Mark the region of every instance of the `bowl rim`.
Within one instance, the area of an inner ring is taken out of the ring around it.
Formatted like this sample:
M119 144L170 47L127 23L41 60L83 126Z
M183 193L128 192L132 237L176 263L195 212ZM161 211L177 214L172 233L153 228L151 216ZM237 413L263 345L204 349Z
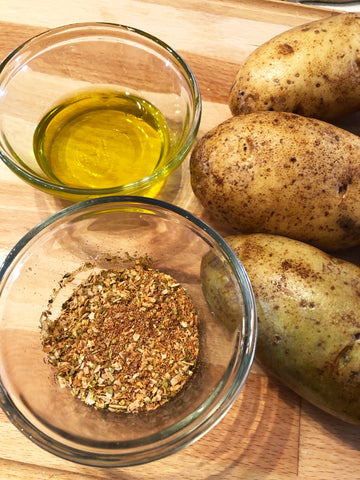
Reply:
M244 323L242 333L238 333L235 351L223 376L215 390L196 410L180 421L162 431L162 437L152 444L148 441L141 444L142 449L132 452L115 453L111 451L118 447L110 448L105 454L66 445L52 438L45 432L36 427L15 405L4 386L0 373L0 406L12 423L28 438L40 447L49 452L72 462L90 466L111 467L122 467L140 465L166 457L192 444L214 427L226 414L240 394L248 377L254 360L257 335L257 321L255 297L249 278L243 265L225 239L204 221L182 208L162 200L146 197L121 195L94 198L73 204L53 214L36 225L17 242L0 265L0 296L3 286L3 279L24 248L46 228L70 215L102 205L119 205L151 207L170 212L182 221L196 226L214 241L227 261L232 265L232 270L238 280L244 301ZM157 433L144 438L152 439Z
M0 158L13 172L26 181L40 189L50 191L54 194L80 196L97 196L122 194L131 195L137 191L143 190L160 180L167 171L172 171L183 162L195 139L199 129L202 113L202 101L200 89L196 78L190 67L180 54L166 42L151 34L135 27L113 22L77 22L51 28L37 34L26 40L10 52L0 63L0 91L1 89L1 75L9 63L15 59L25 49L40 40L47 37L55 37L62 33L92 29L91 35L95 35L95 30L102 29L119 30L126 33L135 34L139 39L143 37L159 47L173 58L178 70L183 70L183 76L189 87L193 103L192 118L185 140L176 155L162 167L148 176L131 183L109 188L85 188L71 187L64 184L60 184L41 178L13 162L3 150L0 144Z

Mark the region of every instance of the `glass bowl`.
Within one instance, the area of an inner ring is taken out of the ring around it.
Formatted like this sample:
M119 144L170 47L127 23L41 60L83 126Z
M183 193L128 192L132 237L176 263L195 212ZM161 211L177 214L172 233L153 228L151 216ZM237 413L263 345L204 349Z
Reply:
M0 65L0 156L6 165L22 179L41 190L72 201L84 200L88 198L119 194L155 196L167 176L179 166L189 152L198 131L201 114L201 97L195 77L181 56L168 45L148 33L123 25L104 23L85 23L69 25L52 29L30 39L9 54ZM51 119L53 127L44 128Z
M169 455L193 443L210 429L224 416L243 388L253 361L257 329L254 296L245 270L227 243L206 224L186 211L156 199L126 196L107 196L73 204L45 220L25 235L9 253L0 270L0 404L7 416L20 431L42 448L70 461L93 466L129 466L149 462ZM70 296L71 289L82 280L87 268L114 269L140 256L150 257L152 267L168 274L183 286L191 298L198 313L200 346L195 373L181 391L168 402L149 412L141 413L113 413L105 409L97 409L74 397L68 387L60 388L52 367L45 359L40 332L41 319L65 278L68 282L56 302L62 302ZM209 282L209 272L205 266L211 266L214 283Z

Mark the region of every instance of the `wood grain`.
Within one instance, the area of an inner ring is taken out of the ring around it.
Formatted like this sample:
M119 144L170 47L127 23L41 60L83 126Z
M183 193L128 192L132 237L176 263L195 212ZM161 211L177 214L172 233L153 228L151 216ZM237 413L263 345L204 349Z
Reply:
M165 459L141 466L123 469L99 469L82 466L60 459L44 451L19 432L10 422L4 413L0 412L0 480L29 478L66 480L105 479L213 480L217 479L278 480L305 479L309 480L360 479L360 465L357 461L360 444L359 429L343 423L318 410L266 375L255 364L243 392L223 420L199 441L182 451ZM100 0L67 0L57 1L3 0L1 6L0 37L0 57L4 57L20 43L47 28L74 22L93 21L105 21L131 25L149 32L167 42L180 53L189 64L197 77L203 98L203 114L199 136L231 115L227 106L227 96L239 65L253 49L273 36L293 26L333 14L330 10L273 0L181 0L130 0L126 1ZM20 181L5 165L0 164L1 187L0 192L0 260L4 258L14 244L33 226L69 203L38 191ZM188 160L170 177L159 197L176 204L203 218L223 234L229 233L210 219L194 197L189 183Z

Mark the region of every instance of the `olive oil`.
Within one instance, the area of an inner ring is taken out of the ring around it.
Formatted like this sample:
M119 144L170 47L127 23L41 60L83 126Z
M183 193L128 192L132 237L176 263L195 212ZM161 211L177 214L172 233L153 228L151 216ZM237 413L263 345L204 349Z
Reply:
M91 90L66 99L44 116L37 127L34 136L34 153L41 168L52 180L68 186L82 188L110 188L134 182L153 173L165 157L169 144L169 136L167 123L160 111L152 104L145 100L129 93L109 90Z

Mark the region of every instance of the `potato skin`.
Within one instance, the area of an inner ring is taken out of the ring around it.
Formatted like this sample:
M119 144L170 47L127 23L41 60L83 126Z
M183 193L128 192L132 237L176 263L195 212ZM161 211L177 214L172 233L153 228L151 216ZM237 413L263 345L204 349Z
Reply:
M267 370L302 397L324 410L347 422L360 425L360 268L350 263L335 258L309 245L283 237L263 234L225 237L247 270L255 294L258 318L258 334L256 350L256 359Z
M328 121L332 121L360 109L360 14L352 13L345 13L299 26L284 32L259 47L249 55L239 70L229 96L229 106L234 115L251 113L257 111L271 110L291 112Z
M191 186L196 196L213 217L231 226L231 232L248 233L269 233L283 235L303 241L328 251L360 245L360 137L321 121L284 112L259 112L254 114L232 117L210 131L196 143L190 159Z

